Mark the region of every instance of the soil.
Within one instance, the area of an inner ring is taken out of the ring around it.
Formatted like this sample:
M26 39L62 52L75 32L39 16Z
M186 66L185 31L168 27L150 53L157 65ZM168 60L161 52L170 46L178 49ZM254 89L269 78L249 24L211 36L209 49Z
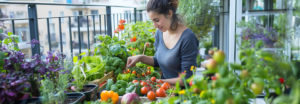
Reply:
M92 89L93 88L87 87L84 86L82 90L82 92L91 91Z
M93 87L85 87L84 85L82 92L92 91L93 89ZM88 100L94 101L95 98L92 98L92 97L96 97L95 94L98 94L93 91L92 94L91 92L91 99Z

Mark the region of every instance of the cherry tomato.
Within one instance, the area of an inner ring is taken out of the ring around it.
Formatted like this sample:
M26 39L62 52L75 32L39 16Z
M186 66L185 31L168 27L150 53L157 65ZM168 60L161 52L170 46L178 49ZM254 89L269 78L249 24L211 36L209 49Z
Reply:
M150 69L149 71L148 69L147 74L150 75L151 73Z
M141 93L145 95L148 93L149 89L149 88L144 86L144 87L141 88Z
M160 88L156 90L156 95L159 97L166 97L167 96L166 91L162 88Z
M150 46L149 43L146 43L146 46L149 47Z
M127 73L130 73L130 69L127 69Z
M163 84L164 82L162 80L158 80L157 83Z
M132 71L132 74L136 74L136 71Z
M152 69L149 67L147 67L147 69Z
M168 90L169 89L168 85L164 84L160 87L164 89L164 90Z
M145 73L141 73L143 74L141 75L145 77Z
M151 81L156 82L156 77L152 77L151 80Z
M159 88L162 86L158 84L157 83L156 87Z
M137 74L137 77L141 77L140 74Z
M134 80L133 79L132 83L136 83L140 81Z
M147 94L147 98L150 100L155 100L156 99L156 95L153 91L149 91Z
M142 81L141 84L142 86L146 86L148 84L146 82Z
M166 86L167 90L168 89L171 87L169 83L168 82L164 82L162 85L162 86Z
M251 83L251 88L254 94L258 95L262 93L264 85L263 85L259 83L253 83L252 85Z

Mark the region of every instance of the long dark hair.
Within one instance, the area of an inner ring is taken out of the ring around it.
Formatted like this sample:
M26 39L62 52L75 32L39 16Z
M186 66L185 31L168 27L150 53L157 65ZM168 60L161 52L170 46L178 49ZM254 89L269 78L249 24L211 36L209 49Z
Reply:
M175 30L176 30L178 26L178 22L182 22L181 21L178 17L178 14L176 14L177 8L179 3L178 0L149 0L148 4L147 2L147 6L146 8L147 12L151 12L149 11L155 12L159 14L162 14L166 16L169 14L169 10L170 10L174 13L173 14L171 18L171 25L170 29L174 31Z

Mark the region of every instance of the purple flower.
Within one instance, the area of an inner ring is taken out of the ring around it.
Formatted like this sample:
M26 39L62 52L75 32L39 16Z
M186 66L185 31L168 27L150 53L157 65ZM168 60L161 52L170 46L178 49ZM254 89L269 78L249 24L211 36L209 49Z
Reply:
M40 43L40 42L34 39L32 39L32 41L27 43L27 44L31 44L32 48L36 45L34 44Z

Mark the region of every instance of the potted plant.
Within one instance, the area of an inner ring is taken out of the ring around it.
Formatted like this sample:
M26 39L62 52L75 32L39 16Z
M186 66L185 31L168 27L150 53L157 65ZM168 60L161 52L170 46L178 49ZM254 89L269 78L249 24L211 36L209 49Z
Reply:
M71 86L71 90L76 92L80 92L84 94L85 94L86 97L84 101L94 101L96 98L97 93L98 85L92 84L86 84L86 77L87 77L84 71L84 66L83 64L77 65L79 64L75 64L72 71L73 77L74 79L73 84L76 86Z

